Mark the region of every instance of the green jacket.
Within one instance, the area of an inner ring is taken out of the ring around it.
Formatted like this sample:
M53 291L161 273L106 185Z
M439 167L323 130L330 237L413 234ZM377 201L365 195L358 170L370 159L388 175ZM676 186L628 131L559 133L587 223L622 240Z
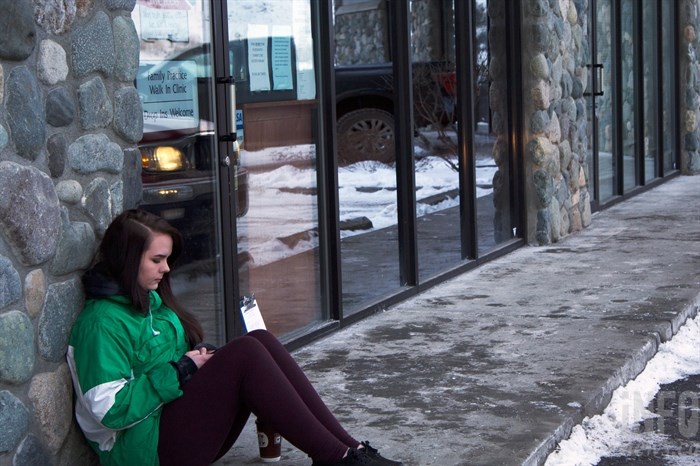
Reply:
M133 309L126 296L118 294L106 297L88 299L72 330L67 357L76 393L76 418L86 437L99 456L102 466L142 466L158 465L159 420L163 405L181 396L177 371L169 362L176 361L188 350L183 327L175 313L164 305L156 291L150 291L151 310L146 315Z

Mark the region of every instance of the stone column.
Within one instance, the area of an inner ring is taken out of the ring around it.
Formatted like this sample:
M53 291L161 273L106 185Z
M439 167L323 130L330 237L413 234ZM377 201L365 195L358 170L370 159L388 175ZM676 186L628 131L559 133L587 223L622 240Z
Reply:
M91 263L98 240L115 214L140 202L140 156L136 145L142 135L141 105L134 86L139 60L139 39L129 15L137 0L0 0L0 187L0 466L96 464L96 459L72 420L73 389L65 359L70 329L84 302L80 275Z
M523 5L522 45L523 75L523 111L525 151L524 155L527 216L527 240L542 245L552 243L591 224L590 196L588 191L587 166L588 141L584 93L587 83L588 42L587 29L586 2L582 0L524 0Z

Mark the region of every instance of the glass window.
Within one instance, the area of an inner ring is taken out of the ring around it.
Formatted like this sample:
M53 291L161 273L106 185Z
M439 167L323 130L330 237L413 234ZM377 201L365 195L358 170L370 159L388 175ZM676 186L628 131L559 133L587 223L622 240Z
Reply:
M509 111L507 98L509 86L514 85L514 81L508 74L508 25L507 20L508 0L474 0L474 16L475 26L474 35L475 47L474 54L476 114L476 127L472 133L475 150L475 166L476 174L478 250L480 255L515 236L513 228L513 209L511 191L512 168L509 147L509 140L512 129L508 127Z
M674 36L676 29L674 22L674 14L675 2L661 1L662 15L662 30L661 34L663 87L662 88L663 96L662 139L663 163L664 175L669 173L677 169L676 162L676 154L674 138L677 130L674 126L674 119L673 115L676 110L674 102L674 83L676 83L676 76L674 70L675 51L674 42Z
M249 206L245 215L237 219L239 278L239 294L255 296L268 329L281 338L315 325L329 316L321 308L320 299L321 293L318 221L317 172L316 168L318 135L317 122L318 105L312 3L308 1L267 0L263 9L258 0L228 0L228 29L232 74L235 79L237 137L241 150L241 165L248 173Z
M423 280L458 264L462 260L459 182L460 167L457 134L458 127L456 107L457 99L455 60L454 9L451 2L440 0L412 1L411 43L413 66L414 132L414 167L415 171L419 277Z
M643 21L642 39L643 43L643 82L644 90L643 94L644 116L643 140L644 148L644 173L645 181L651 180L658 176L657 169L657 163L661 150L661 142L659 136L659 83L658 78L659 74L658 51L659 46L657 25L658 19L657 0L645 0L642 7Z
M400 288L397 199L393 72L389 51L388 10L383 2L370 2L373 7L357 9L336 8L334 21L336 62L335 72L336 84L338 184L343 313L352 314Z
M635 53L635 48L639 38L634 34L638 31L635 27L636 16L636 0L621 0L621 42L620 46L622 63L621 64L622 85L620 91L622 95L622 152L624 187L625 192L636 186L636 158L640 152L638 147L637 130L637 94L636 76L637 70L636 63L638 59Z
M616 135L614 113L613 72L612 47L613 43L612 28L612 0L597 0L594 4L597 22L596 27L596 51L595 63L601 66L599 73L600 78L595 92L601 95L596 96L595 108L598 132L598 177L599 197L600 203L611 199L616 193L616 176L617 162L613 155L615 134Z

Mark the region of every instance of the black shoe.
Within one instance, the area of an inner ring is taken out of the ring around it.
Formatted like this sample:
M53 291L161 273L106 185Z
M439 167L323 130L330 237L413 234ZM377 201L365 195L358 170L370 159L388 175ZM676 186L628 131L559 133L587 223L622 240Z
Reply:
M378 464L386 466L403 466L402 462L395 461L385 458L381 456L376 448L371 447L369 441L364 441L360 444L364 447L360 450L364 450L367 454L369 456L375 460Z
M386 464L371 456L364 448L360 449L350 448L348 451L346 456L336 463L325 465L323 466L383 466ZM311 466L320 466L315 463ZM402 464L400 463L391 463L394 464Z

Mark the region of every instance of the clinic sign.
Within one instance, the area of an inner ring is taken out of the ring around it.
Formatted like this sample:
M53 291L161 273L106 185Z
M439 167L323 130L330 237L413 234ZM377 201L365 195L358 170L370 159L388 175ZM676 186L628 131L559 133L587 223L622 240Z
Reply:
M197 86L196 62L191 60L166 61L156 64L144 64L140 66L136 84L142 104L144 124L144 132L185 129L195 128L199 127L199 116Z

